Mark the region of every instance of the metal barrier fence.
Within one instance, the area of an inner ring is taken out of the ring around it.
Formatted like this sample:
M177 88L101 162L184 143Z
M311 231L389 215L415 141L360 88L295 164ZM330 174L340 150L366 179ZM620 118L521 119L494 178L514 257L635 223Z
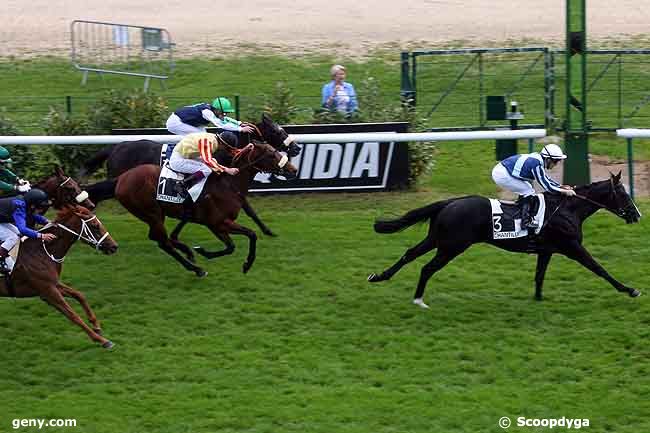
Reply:
M527 47L521 48L467 49L402 52L402 75L401 94L403 98L412 100L430 119L435 119L436 124L477 129L495 125L487 120L486 99L488 95L504 95L509 100L516 100L526 113L526 123L531 122L548 126L550 118L550 83L547 71L550 60L549 49L544 47Z
M492 126L486 119L486 95L499 95L518 102L525 115L524 123L543 124L549 129L564 130L565 92L555 90L564 88L564 51L538 47L524 48L467 49L402 52L401 91L402 98L411 100L426 114L438 124L476 129ZM650 114L650 50L632 49L628 50L588 50L588 73L587 90L589 97L589 118L591 131L614 131L619 128L647 125Z
M173 43L167 29L92 21L75 20L71 24L71 42L72 46L71 59L74 66L83 72L82 84L86 84L89 72L118 74L145 77L144 90L148 89L151 78L165 80L171 75L174 66L172 54Z

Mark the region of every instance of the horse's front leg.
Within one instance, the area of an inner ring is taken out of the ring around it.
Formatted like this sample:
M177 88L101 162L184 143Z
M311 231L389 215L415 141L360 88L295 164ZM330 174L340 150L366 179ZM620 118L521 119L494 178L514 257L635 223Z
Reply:
M538 255L536 272L535 279L536 288L535 289L535 299L541 301L542 299L542 290L546 271L552 255L551 253L540 253Z
M181 220L178 224L174 229L170 235L170 240L175 248L179 250L184 253L189 261L195 262L194 254L192 250L189 246L182 242L178 238L180 233L188 221L186 220Z
M246 214L248 216L254 221L264 234L269 236L276 237L277 235L268 228L260 219L254 210L251 206L246 197L243 197L242 208Z
M572 241L566 251L564 251L565 255L581 264L595 274L605 279L620 292L626 292L631 297L635 297L640 296L641 292L633 288L625 286L614 278L600 265L578 241Z
M89 321L93 325L93 331L102 336L102 332L100 324L93 310L92 310L85 297L81 292L74 289L61 282L57 282L57 288L63 296L76 299L81 305L84 310Z
M222 250L213 252L208 251L204 248L200 246L195 246L194 249L199 254L208 259L212 259L214 258L232 254L235 249L235 245L229 235L221 229L217 227L209 226L209 228L213 234L225 244L226 248Z
M249 241L249 249L247 259L244 263L242 269L243 273L247 273L252 266L255 260L256 256L256 246L257 236L255 232L250 229L240 225L233 221L228 222L228 231L232 234L240 234L248 237Z
M105 348L110 349L113 347L113 343L97 333L86 324L65 300L62 293L58 290L56 286L54 286L50 289L48 289L41 292L41 298L65 315L69 320L79 326L86 332L90 339L100 344Z

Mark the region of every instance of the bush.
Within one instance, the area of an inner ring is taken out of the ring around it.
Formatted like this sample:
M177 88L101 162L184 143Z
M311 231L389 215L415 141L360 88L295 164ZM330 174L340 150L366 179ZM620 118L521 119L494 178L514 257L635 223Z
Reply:
M48 155L45 149L41 146L13 145L6 145L6 149L10 152L12 160L11 170L16 172L20 177L32 179L39 179L49 168L48 161ZM6 110L1 108L0 113L0 135L11 136L21 135L21 132L14 126L12 121L5 116Z
M145 93L141 90L131 91L111 90L90 106L82 116L71 116L62 111L52 108L46 119L46 134L51 135L79 135L110 134L113 128L136 128L159 127L164 124L168 114L168 106L165 100L161 97ZM67 146L56 145L52 147L52 152L56 158L55 162L60 164L66 172L75 173L81 168L81 164L104 146L101 145Z

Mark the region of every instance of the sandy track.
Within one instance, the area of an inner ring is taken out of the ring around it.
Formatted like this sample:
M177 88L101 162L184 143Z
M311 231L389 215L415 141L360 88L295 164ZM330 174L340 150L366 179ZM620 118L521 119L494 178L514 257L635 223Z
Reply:
M351 52L358 53L377 46L418 46L432 48L441 45L474 46L486 42L520 41L526 39L562 44L564 28L564 0L506 0L447 0L355 1L295 0L291 2L262 0L222 1L206 0L180 1L126 0L88 1L74 0L3 0L2 16L7 18L0 29L0 56L47 53L67 54L69 50L69 24L76 19L105 21L129 24L164 27L169 30L180 54L197 53L222 54L230 52L242 45L268 45L296 52L319 50L337 51L344 56ZM635 0L588 0L588 28L591 39L619 40L650 33L650 2Z

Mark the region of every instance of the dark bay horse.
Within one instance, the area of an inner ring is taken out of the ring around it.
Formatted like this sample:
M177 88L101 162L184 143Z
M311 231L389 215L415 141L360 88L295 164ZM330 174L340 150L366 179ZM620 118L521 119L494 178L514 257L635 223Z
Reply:
M34 187L45 191L50 199L54 208L60 209L66 205L71 205L78 204L90 210L95 209L95 204L89 200L87 192L82 190L78 183L73 179L65 174L61 168L57 166L54 170L53 174L44 178L35 184Z
M423 301L425 287L431 276L475 243L485 242L509 251L538 254L535 279L537 300L541 300L543 283L547 267L553 254L562 254L576 261L610 283L620 292L624 292L633 297L639 296L640 292L617 281L592 257L582 244L582 223L601 208L609 210L629 223L639 222L641 214L621 183L619 174L610 179L575 188L577 196L568 198L555 194L546 193L546 223L532 245L529 238L505 239L492 239L492 223L491 206L488 199L480 196L470 196L440 201L409 212L395 220L378 220L374 226L376 233L393 233L429 219L430 224L427 237L417 245L411 248L392 266L379 274L371 274L367 281L374 282L388 280L405 265L420 256L437 248L435 257L422 268L413 303L428 308Z
M105 254L114 254L117 250L117 246L97 217L81 206L66 206L58 214L52 225L42 228L42 232L55 234L58 238L47 243L39 239L27 239L20 247L19 254L8 284L6 279L0 279L0 296L24 298L37 296L58 310L74 323L82 328L92 340L107 348L113 347L113 343L102 336L100 324L82 293L61 282L60 278L64 258L73 244L80 239ZM65 297L76 299L82 306L92 326L92 330L66 302Z
M163 145L149 140L139 140L123 142L103 149L90 159L84 163L84 168L78 175L83 176L93 173L106 162L108 179L114 179L131 168L145 164L159 164L161 152ZM245 123L253 128L254 133L241 135L240 147L255 141L266 142L278 150L286 152L290 157L297 156L301 149L292 136L270 118L267 114L263 114L261 122L254 124ZM91 199L95 204L112 197L111 188L106 188L106 184L98 184L86 186ZM272 236L276 236L259 218L246 199L242 206L247 215L259 226L263 233ZM229 165L228 153L222 153L217 158L223 165Z
M188 270L199 276L207 275L205 271L193 263L194 257L192 250L174 236L168 237L164 223L166 216L204 225L227 246L223 251L209 252L200 247L195 247L196 252L209 259L233 253L235 246L229 234L241 234L249 238L249 250L247 259L243 266L243 273L247 272L255 261L256 241L257 237L254 231L234 222L245 201L246 194L254 176L260 171L278 174L295 174L297 170L289 161L287 157L266 143L248 144L233 159L232 166L239 169L239 174L232 176L224 174L209 176L197 202L193 204L189 216L183 204L161 202L156 199L156 191L161 167L154 165L142 165L135 167L119 176L114 187L114 196L128 211L149 225L149 238L157 243L160 248L175 259ZM186 257L182 256L177 250L181 251ZM177 235L178 226L173 235Z

